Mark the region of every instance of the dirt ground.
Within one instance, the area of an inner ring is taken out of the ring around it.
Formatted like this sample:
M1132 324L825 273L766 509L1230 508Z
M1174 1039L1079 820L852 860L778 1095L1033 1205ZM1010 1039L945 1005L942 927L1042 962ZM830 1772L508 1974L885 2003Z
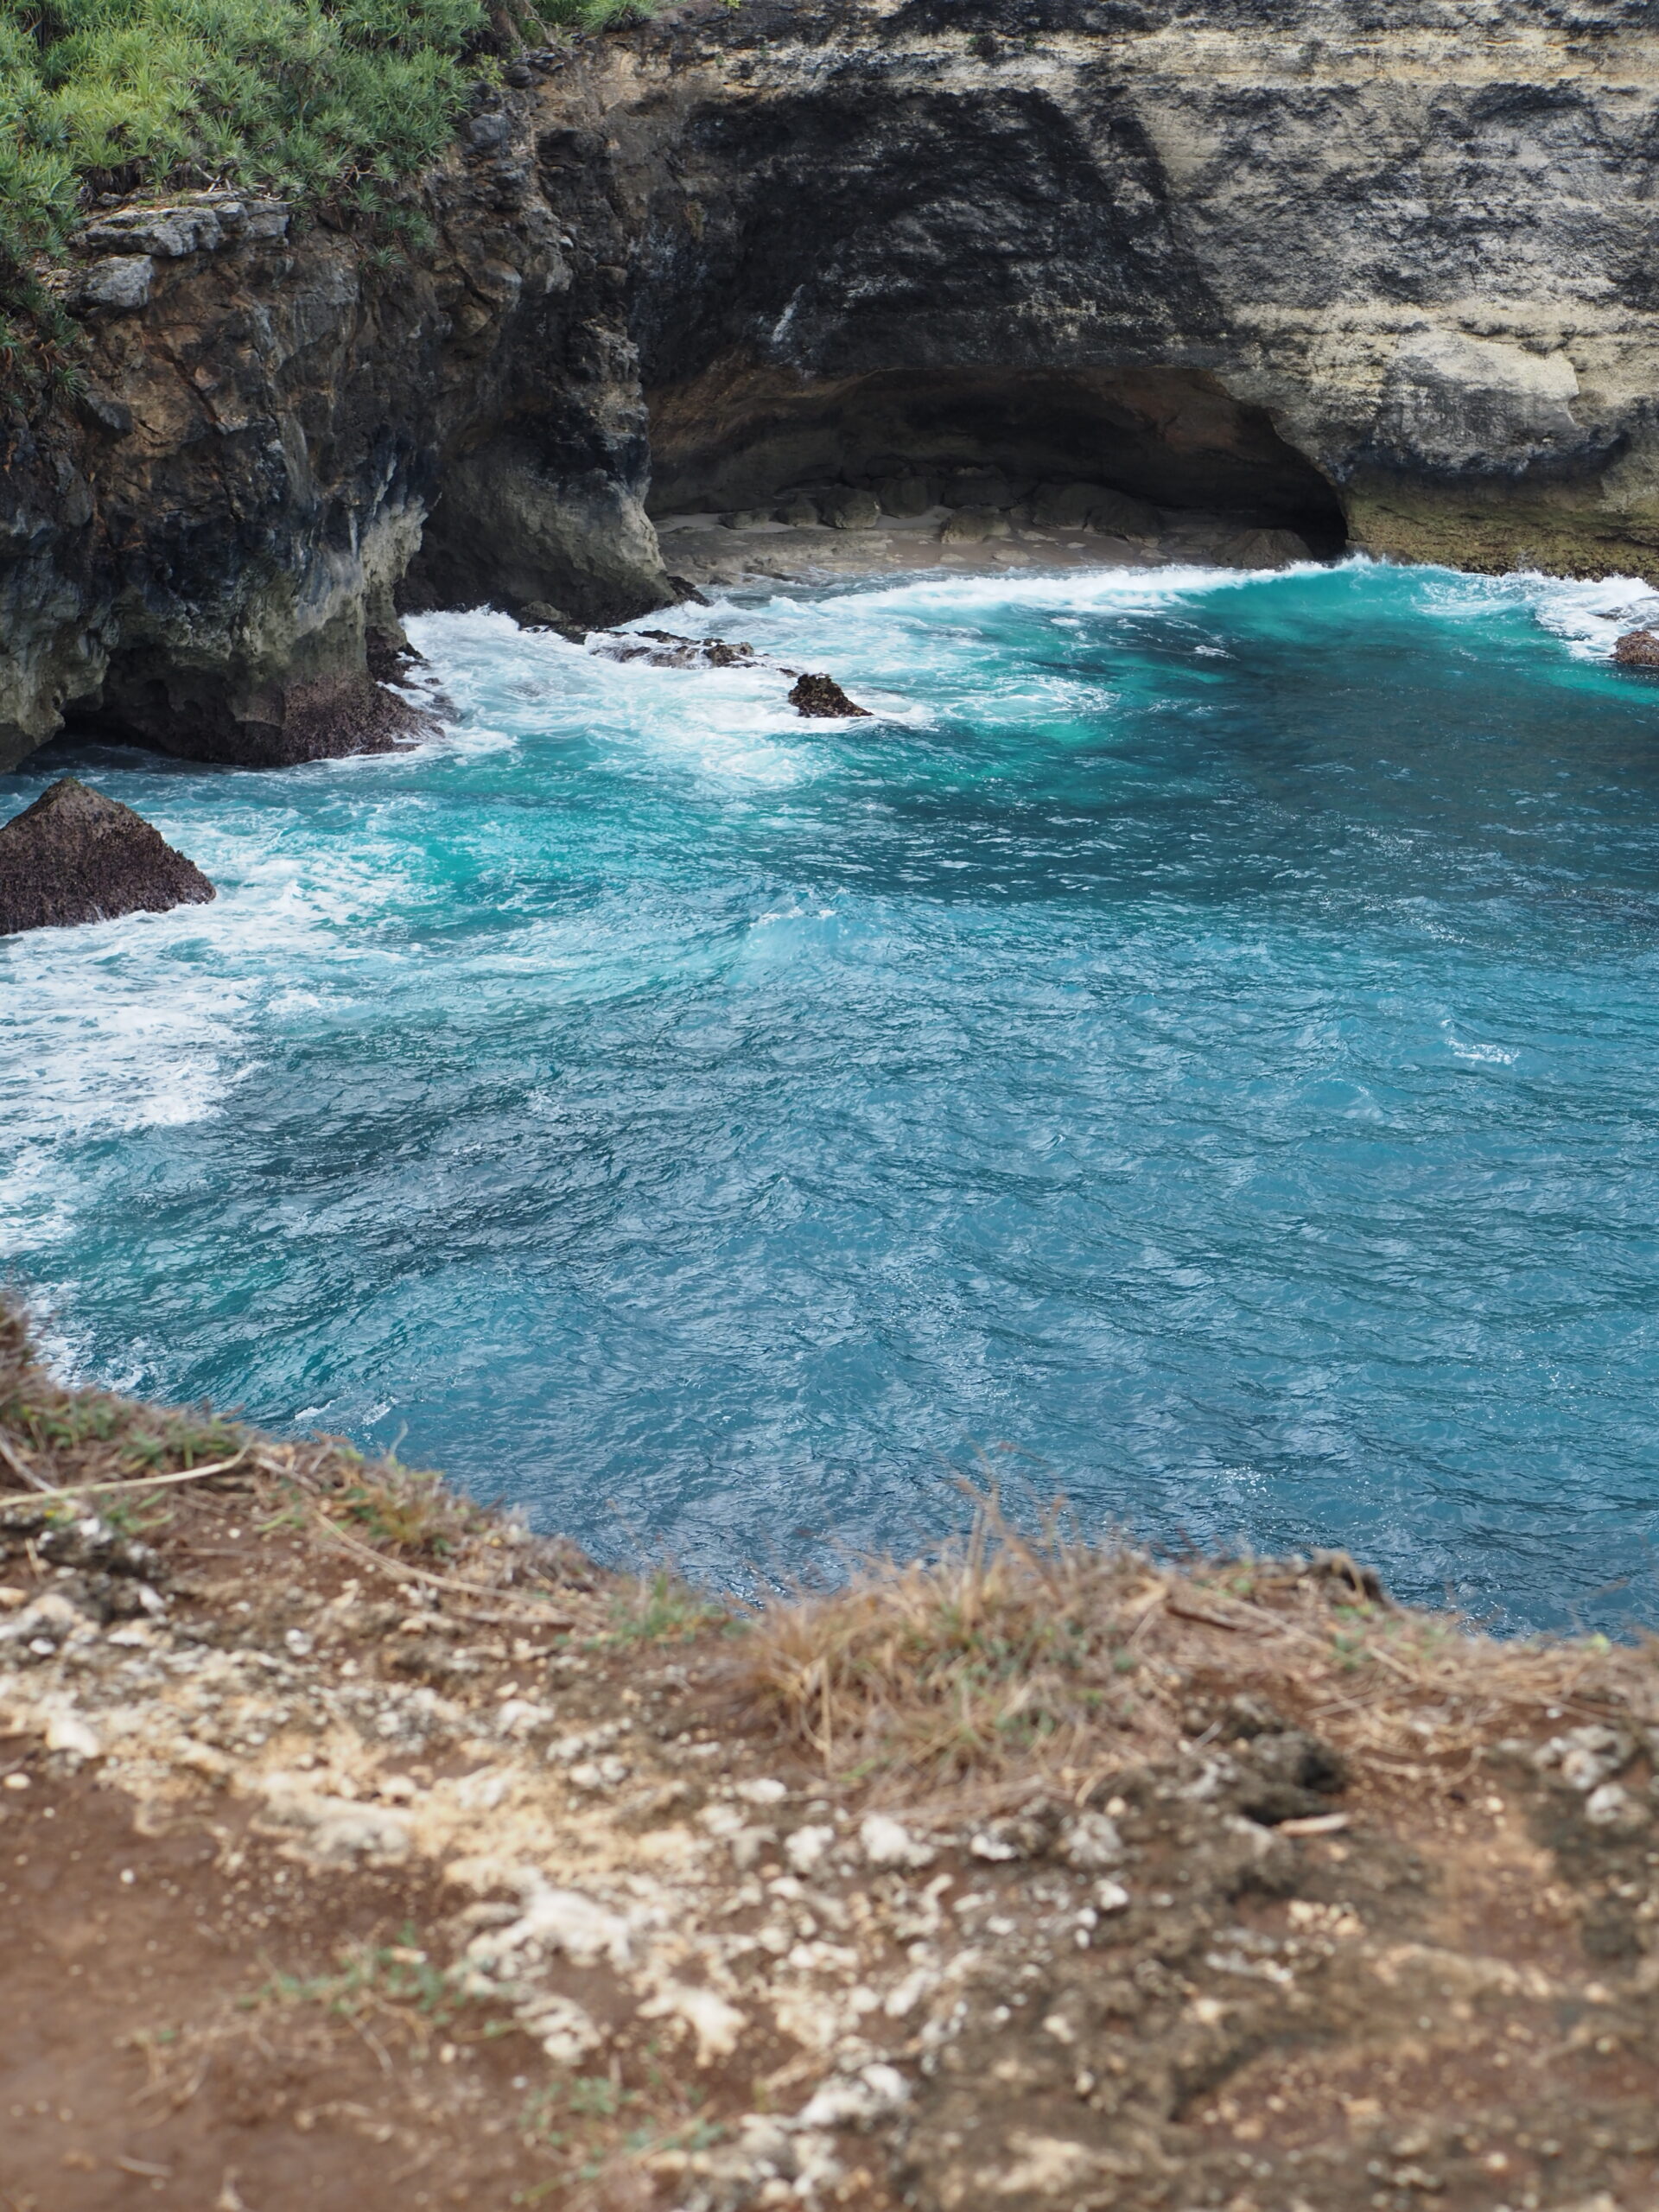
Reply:
M709 2212L753 2204L1330 2212L1435 2204L1496 2212L1636 2212L1659 2202L1659 1851L1652 1783L1659 1675L1649 1649L1495 1645L1395 1608L1345 1560L1167 1567L990 1535L967 1555L753 1617L673 1585L618 1580L394 1469L50 1385L15 1329L0 1342L0 2204L9 2212L274 2212L547 2205Z

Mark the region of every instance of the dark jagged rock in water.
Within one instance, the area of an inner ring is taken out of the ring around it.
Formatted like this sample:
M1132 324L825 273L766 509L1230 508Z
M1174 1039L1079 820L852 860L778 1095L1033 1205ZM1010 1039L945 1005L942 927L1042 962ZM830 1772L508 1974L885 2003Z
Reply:
M365 636L365 654L368 676L376 684L392 685L408 682L411 670L424 664L425 657L414 648L401 632L372 627Z
M232 733L194 732L186 742L174 743L163 734L152 739L159 750L255 768L289 766L321 760L404 749L433 732L434 718L371 677L327 677L290 685L269 721L251 710Z
M597 644L592 650L601 657L625 662L645 661L654 666L682 668L723 668L759 665L758 658L752 645L718 639L694 639L664 631L646 630Z
M515 609L515 617L521 627L531 630L552 632L571 643L583 644L588 634L588 626L576 622L561 609L547 601L532 601Z
M214 886L135 811L67 776L0 830L0 936L43 927L75 925L142 911L161 912L182 904L206 903L216 898Z
M1613 658L1616 664L1623 666L1659 670L1659 633L1645 629L1637 629L1621 637L1616 643Z
M799 677L788 696L790 702L802 716L817 718L870 717L870 711L853 702L834 679L827 674L807 672Z

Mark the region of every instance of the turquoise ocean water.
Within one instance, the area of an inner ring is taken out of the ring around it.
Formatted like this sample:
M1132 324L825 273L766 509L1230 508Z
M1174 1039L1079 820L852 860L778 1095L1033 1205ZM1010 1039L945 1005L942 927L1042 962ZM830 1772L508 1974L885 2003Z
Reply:
M444 735L411 753L267 774L209 771L103 747L61 745L0 784L4 814L71 768L143 810L220 885L215 906L0 942L0 1250L65 1373L392 1445L617 1559L664 1553L721 1582L834 1573L846 1551L923 1546L962 1515L957 1475L995 1470L1017 1505L1064 1492L1080 1522L1168 1544L1349 1545L1397 1588L1515 1625L1659 1618L1659 686L1610 668L1611 639L1655 607L1643 588L1352 566L1267 577L1185 570L899 582L748 601L670 619L834 674L879 715L854 725L797 720L779 674L611 664L486 613L426 618L414 630L454 707Z

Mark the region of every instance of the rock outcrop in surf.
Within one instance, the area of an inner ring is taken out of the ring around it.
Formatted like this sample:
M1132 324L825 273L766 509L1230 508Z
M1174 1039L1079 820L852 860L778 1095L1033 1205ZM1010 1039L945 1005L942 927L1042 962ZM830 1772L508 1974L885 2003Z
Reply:
M217 896L213 886L194 864L172 847L139 814L68 776L54 784L29 808L0 828L0 936L47 927L70 926L140 912L162 912L182 904L207 903Z

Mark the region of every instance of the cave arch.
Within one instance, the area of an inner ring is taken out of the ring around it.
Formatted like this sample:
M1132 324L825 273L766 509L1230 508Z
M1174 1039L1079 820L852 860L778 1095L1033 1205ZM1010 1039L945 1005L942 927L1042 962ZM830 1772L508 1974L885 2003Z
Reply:
M1320 556L1341 551L1346 537L1342 505L1327 479L1280 436L1266 410L1236 400L1212 375L1186 368L899 368L840 377L815 375L728 357L699 376L649 392L652 514L769 507L791 486L809 483L870 484L908 469L925 474L981 469L1000 473L1022 498L1032 486L1080 480L1101 485L1161 509L1197 510L1253 527L1294 530Z

